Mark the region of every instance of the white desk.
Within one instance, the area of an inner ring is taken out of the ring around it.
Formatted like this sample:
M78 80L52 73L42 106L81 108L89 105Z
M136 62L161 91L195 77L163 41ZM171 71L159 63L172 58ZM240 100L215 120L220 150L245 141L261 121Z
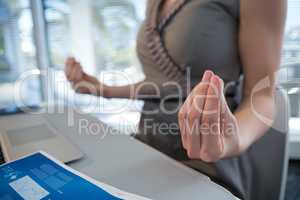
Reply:
M236 198L222 187L210 181L209 178L172 160L155 150L126 135L108 135L101 139L103 134L91 135L86 131L78 132L79 124L79 119L87 119L89 124L102 124L96 119L86 115L75 114L74 126L68 128L66 114L52 114L46 116L57 129L61 133L71 140L75 144L85 153L85 157L81 160L70 164L71 167L92 177L97 180L110 184L120 189L147 197L153 199L170 199L174 200L189 199L217 200L222 199L230 200ZM19 115L17 116L0 118L0 127L6 127L24 124L29 124L34 120L38 120L39 115Z

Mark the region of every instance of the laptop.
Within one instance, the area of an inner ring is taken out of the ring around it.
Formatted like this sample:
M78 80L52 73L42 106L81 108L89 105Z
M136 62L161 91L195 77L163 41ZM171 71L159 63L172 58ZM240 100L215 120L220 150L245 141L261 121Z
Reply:
M84 156L80 149L55 128L55 120L51 120L51 121L42 115L35 116L35 121L23 123L19 120L26 116L28 114L15 114L17 115L3 116L0 118L0 122L1 121L5 120L7 127L0 126L0 139L3 155L5 162L9 162L17 159L29 154L39 151L45 151L59 160L65 163L67 163L81 159Z

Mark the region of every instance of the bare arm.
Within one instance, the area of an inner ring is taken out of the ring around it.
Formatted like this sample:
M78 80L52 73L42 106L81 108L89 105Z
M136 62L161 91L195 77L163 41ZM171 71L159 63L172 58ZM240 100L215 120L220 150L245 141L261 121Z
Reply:
M104 97L111 98L121 98L134 99L138 99L143 95L150 95L151 93L146 91L144 85L146 83L142 82L140 82L138 83L129 85L121 86L104 86L103 91L104 89Z
M207 162L214 162L224 158L235 156L240 154L263 135L272 124L274 116L274 103L275 73L280 63L282 41L286 11L286 0L241 0L241 14L239 40L241 58L245 77L244 82L243 99L241 104L236 112L232 113L227 104L224 94L224 84L220 77L210 71L206 71L201 81L193 90L182 107L179 113L179 123L183 145L191 159L200 159ZM259 82L266 78L269 80L269 87L259 91L251 98L255 88ZM265 118L269 119L269 124L264 123L253 109Z
M273 97L275 85L275 74L280 64L282 41L286 15L286 0L241 0L240 38L240 51L244 74L244 86L243 101L239 108L234 114L237 120L241 136L241 145L242 151L248 148L252 143L258 139L265 133L269 126L264 123L256 116L251 108L251 103L253 104L255 109L265 117L271 120L273 119L274 109ZM255 94L252 102L251 102L251 95L256 84L265 78L268 78L271 86Z
M126 85L127 86L109 86L102 83L95 77L91 76L84 72L80 63L74 58L68 58L66 61L65 73L67 78L71 83L76 92L101 96L108 98L125 98L129 99L148 98L158 98L160 92L158 88L150 84L143 81L138 83Z

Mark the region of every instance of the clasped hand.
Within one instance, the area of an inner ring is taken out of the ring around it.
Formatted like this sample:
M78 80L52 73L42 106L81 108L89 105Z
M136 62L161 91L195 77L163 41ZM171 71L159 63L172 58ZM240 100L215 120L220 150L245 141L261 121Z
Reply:
M214 162L224 158L238 154L239 150L239 142L240 144L238 125L236 118L229 108L225 99L224 92L224 82L216 75L210 71L206 71L201 81L193 90L186 100L179 113L179 122L183 146L186 150L188 155L191 159L199 159L208 162Z

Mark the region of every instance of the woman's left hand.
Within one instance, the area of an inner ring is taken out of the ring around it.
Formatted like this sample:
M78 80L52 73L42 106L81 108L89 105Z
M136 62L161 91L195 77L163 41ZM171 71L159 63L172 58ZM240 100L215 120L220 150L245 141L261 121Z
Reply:
M225 99L223 89L224 91L224 82L216 75L210 71L206 71L201 81L193 90L182 107L179 113L179 123L183 145L191 159L200 159L206 162L214 162L224 158L233 156L240 153L240 142L238 124L236 118L230 110Z

